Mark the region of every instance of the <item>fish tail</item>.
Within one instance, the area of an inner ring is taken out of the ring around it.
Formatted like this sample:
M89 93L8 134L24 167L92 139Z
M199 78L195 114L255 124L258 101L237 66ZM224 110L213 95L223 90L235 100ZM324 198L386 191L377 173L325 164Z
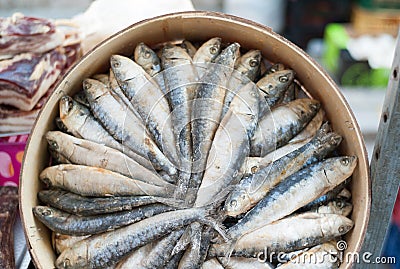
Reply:
M201 223L211 227L212 228L223 238L225 242L229 241L229 237L224 226L223 227L222 223L218 222L212 218L210 217L206 217L198 221Z

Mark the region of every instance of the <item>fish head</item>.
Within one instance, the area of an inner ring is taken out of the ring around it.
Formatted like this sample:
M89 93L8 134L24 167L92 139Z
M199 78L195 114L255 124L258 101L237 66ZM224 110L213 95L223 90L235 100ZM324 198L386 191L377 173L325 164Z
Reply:
M266 74L271 74L276 72L279 71L285 70L287 68L281 63L276 63L272 65L272 66L267 69Z
M288 69L286 70L277 71L275 72L267 75L262 78L257 82L257 86L267 95L267 97L271 95L275 96L276 95L283 94L289 85L293 82L294 76L294 71Z
M260 68L260 64L262 60L262 55L260 51L258 50L251 50L238 59L238 63L236 67L236 71L237 71L248 78L253 81L259 74Z
M233 68L236 61L240 56L240 46L237 42L233 43L227 47L219 54L215 60L215 63L218 64L224 65L224 66Z
M35 206L33 209L33 211L36 216L40 216L42 218L46 218L48 219L53 217L54 215L54 210L51 208L47 206Z
M353 228L354 224L354 222L350 219L342 215L338 214L322 214L325 215L326 221L322 221L321 224L321 229L323 233L324 234L328 236L330 235L335 237L346 234L348 232Z
M73 143L79 140L72 136L71 136L59 131L50 131L46 133L45 137L48 143L49 147L49 149L60 154L61 154L62 151L63 156L64 154L68 159L73 153L74 148Z
M340 163L340 171L344 174L350 176L353 172L357 164L357 157L355 156L342 156L344 157L339 157L338 160Z
M329 133L321 137L318 141L317 145L317 150L325 155L334 150L334 149L338 147L342 140L342 136L341 136L338 134L331 132L333 133Z
M62 170L58 168L60 167L58 166L51 166L49 167L48 167L41 172L39 176L40 180L48 187L52 187L55 182L57 186L58 185L62 184L64 176Z
M85 79L83 82L83 88L84 90L88 100L90 101L94 101L109 92L109 88L106 85L99 81L94 79Z
M226 201L224 206L224 210L228 216L230 216L234 217L246 212L247 210L251 208L251 200L249 195L248 194L245 190L234 190L229 196Z
M332 207L334 211L334 213L339 214L344 216L348 216L351 212L353 208L352 204L349 202L343 199L337 199L332 201L327 205Z
M160 68L160 61L157 55L152 49L142 42L136 46L134 53L134 58L137 63L142 66L153 69L157 67ZM161 71L159 70L152 70L155 71Z
M81 105L71 98L72 97L66 96L64 96L60 99L59 104L59 108L60 118L63 123L68 130L73 130L83 125L90 114L89 110L85 107ZM76 135L75 132L74 135Z
M302 122L309 122L317 113L320 108L320 102L314 99L309 99L305 98L303 99L297 99L289 103L288 104L289 108L295 113Z
M145 72L142 67L129 58L124 56L118 55L112 55L110 58L110 64L116 78L119 82L120 82L136 78L137 77L143 75L145 75Z
M89 265L88 248L86 243L85 245L85 241L82 241L75 244L71 247L64 250L56 260L55 263L56 268L70 269L77 268L90 268Z
M193 61L196 62L211 62L215 60L219 54L221 50L221 38L217 37L213 38L212 38L204 43L198 50L194 56Z

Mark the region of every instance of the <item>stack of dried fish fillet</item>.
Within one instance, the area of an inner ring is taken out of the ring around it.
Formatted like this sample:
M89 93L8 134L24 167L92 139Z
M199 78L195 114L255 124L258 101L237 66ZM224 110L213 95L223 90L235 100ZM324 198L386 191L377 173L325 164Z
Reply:
M343 138L331 129L319 102L311 97L295 78L295 72L282 64L270 64L258 50L241 51L239 43L223 44L221 38L213 38L202 44L194 44L188 41L164 44L155 50L142 43L137 45L131 58L114 54L110 59L111 68L109 74L99 74L83 81L83 89L73 96L63 96L60 101L60 113L56 121L59 131L50 131L46 135L53 163L40 174L40 178L48 188L39 192L38 196L43 205L33 208L34 215L53 232L53 245L58 257L55 263L56 268L276 268L305 268L311 261L296 262L295 258L307 256L327 256L317 268L335 268L339 266L336 242L353 227L353 221L348 218L352 210L351 193L345 188L358 160L353 156L341 156L336 149Z

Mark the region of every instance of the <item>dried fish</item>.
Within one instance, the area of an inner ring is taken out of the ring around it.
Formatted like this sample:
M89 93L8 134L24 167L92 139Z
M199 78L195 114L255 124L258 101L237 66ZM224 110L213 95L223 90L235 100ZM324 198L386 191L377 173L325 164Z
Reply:
M330 158L307 167L292 175L285 179L274 188L252 209L242 218L240 222L228 229L229 236L235 240L246 234L292 213L301 207L307 204L316 198L324 194L338 185L350 176L355 168L357 163L357 157L338 157Z
M50 190L41 190L38 194L39 200L46 204L72 214L78 215L87 216L131 210L137 207L156 203L160 200L155 197L147 196L131 196L98 198L81 196L76 194L59 189L52 189Z
M116 229L134 223L138 222L143 219L148 218L155 215L173 210L173 208L162 204L154 204L139 207L131 210L105 214L90 216L79 216L67 213L58 209L46 206L36 206L33 208L33 212L36 217L50 229L58 233L75 236L93 235Z
M251 143L251 156L260 156L262 157L285 144L303 129L316 114L320 108L320 104L318 101L309 99L297 99L289 104L277 107L270 113L261 118Z
M122 175L105 169L79 165L65 164L63 165L51 166L42 171L39 178L47 185L50 187L57 187L84 196L95 196L99 197L114 196L150 195L151 196L168 196L173 189L153 185L137 180L126 177Z

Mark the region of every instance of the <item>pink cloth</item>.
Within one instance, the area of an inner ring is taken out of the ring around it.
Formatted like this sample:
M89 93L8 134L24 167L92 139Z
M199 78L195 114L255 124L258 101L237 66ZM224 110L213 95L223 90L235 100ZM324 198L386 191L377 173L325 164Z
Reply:
M0 137L0 186L7 186L5 185L14 186L18 186L19 182L19 175L26 142L28 138L28 134L24 135L21 135L5 137Z

